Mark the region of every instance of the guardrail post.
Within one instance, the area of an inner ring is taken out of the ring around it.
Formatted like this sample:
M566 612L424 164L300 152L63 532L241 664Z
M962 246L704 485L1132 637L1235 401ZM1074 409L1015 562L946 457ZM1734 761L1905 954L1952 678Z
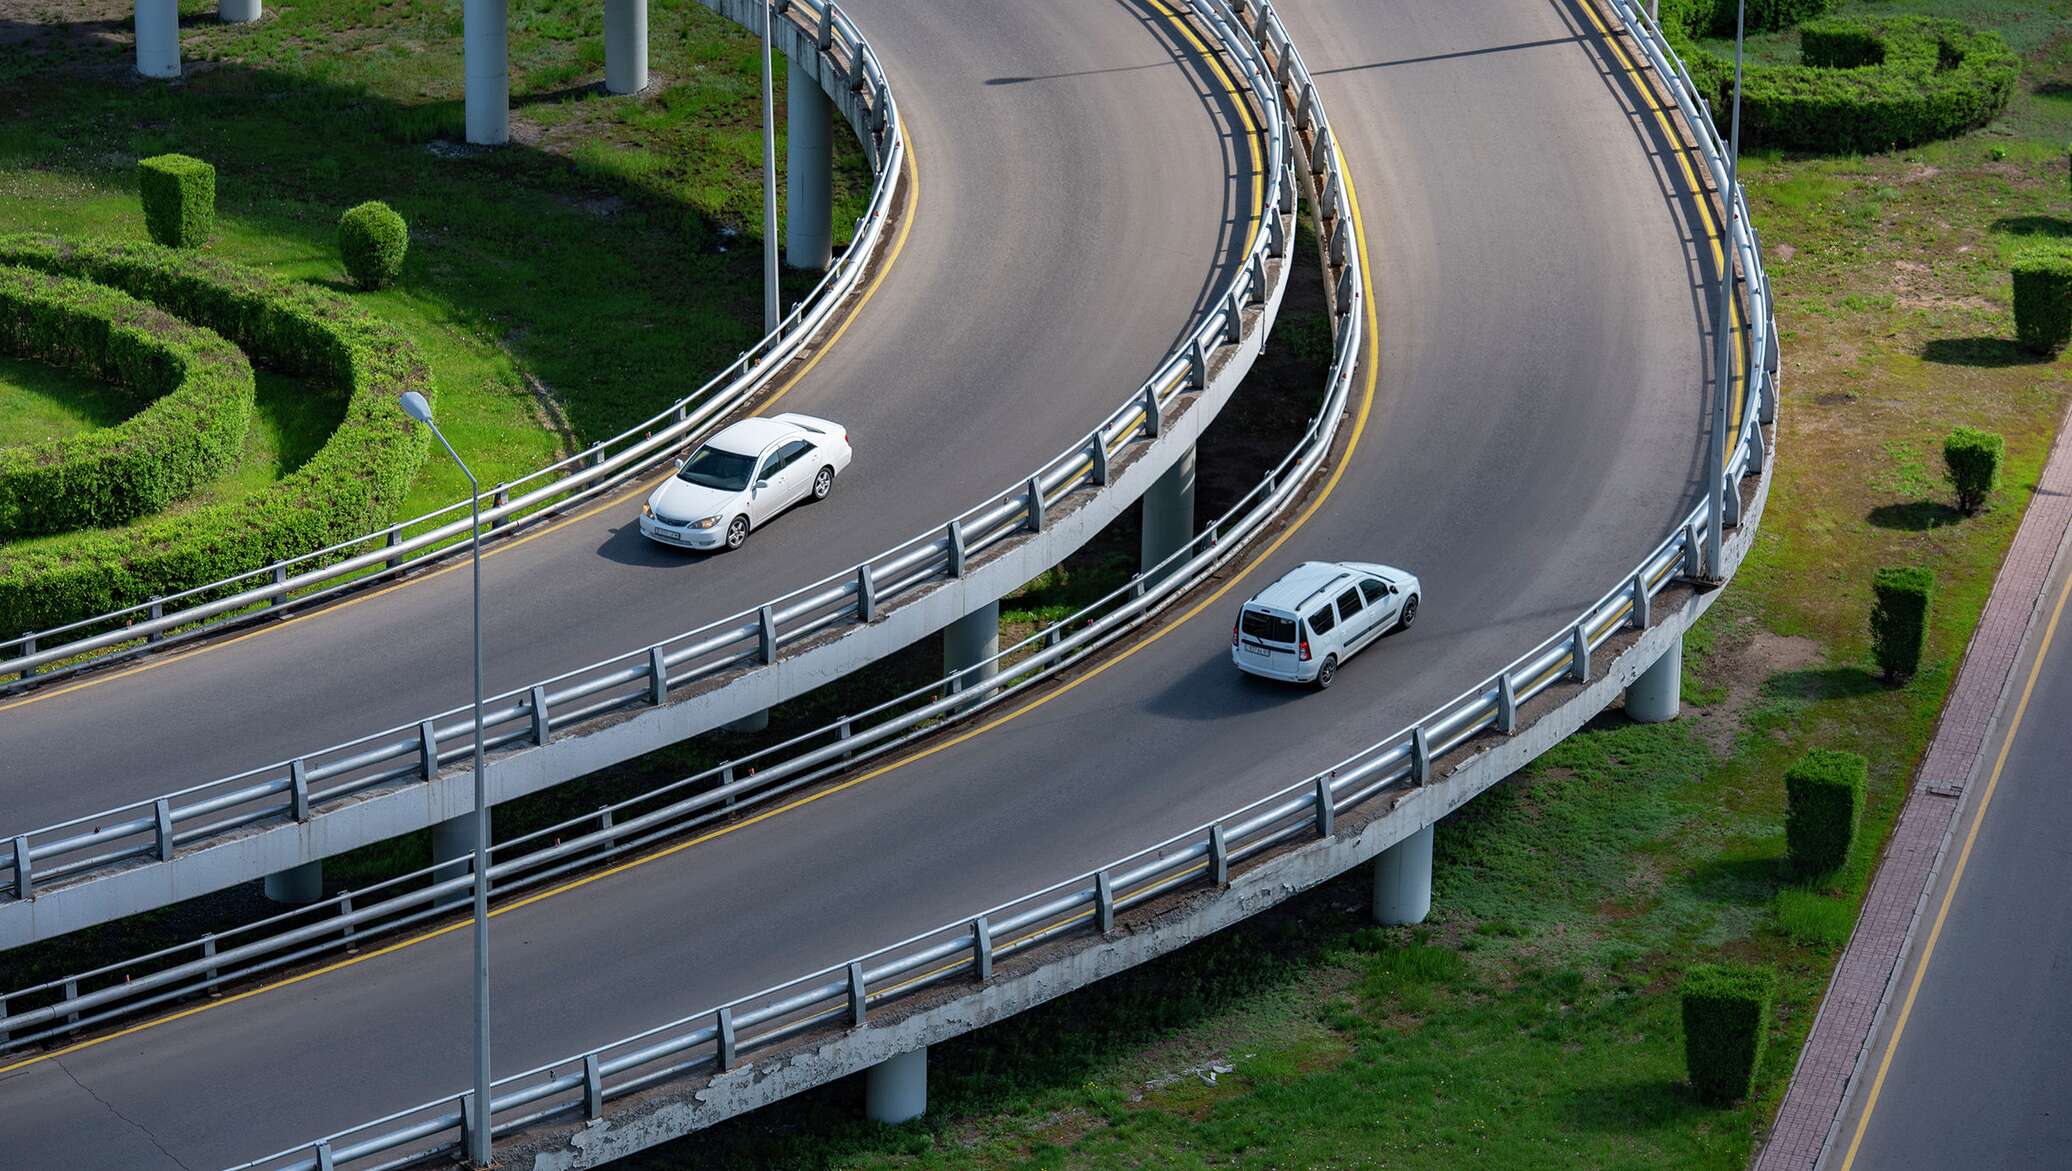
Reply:
M0 1021L4 1021L8 1015L5 996L0 994ZM0 1045L6 1044L10 1039L10 1034L8 1030L0 1027Z
M1212 883L1219 888L1229 885L1229 855L1224 827L1219 823L1210 827L1208 851L1210 864L1210 875Z
M1721 479L1719 504L1722 509L1721 519L1723 528L1735 528L1740 525L1742 506L1737 477L1723 475Z
M1266 216L1268 241L1267 256L1276 260L1284 259L1286 253L1287 229L1283 215L1276 208Z
M304 822L310 819L310 799L309 795L306 764L304 758L298 758L290 763L290 813L295 822Z
M13 864L15 872L15 894L18 899L26 900L34 897L32 861L29 839L25 836L17 836L13 841Z
M154 803L154 807L157 855L161 861L171 861L174 850L173 827L169 798L160 797Z
M1142 392L1140 408L1145 417L1143 426L1146 437L1155 438L1160 435L1163 427L1162 411L1155 386L1147 383ZM1196 383L1197 390L1206 383ZM1197 339L1196 346L1200 344Z
M765 605L759 609L758 618L759 655L764 664L772 664L776 661L778 652L778 639L774 614L771 606Z
M1298 99L1294 115L1293 129L1298 132L1310 124L1316 98L1316 91L1313 83L1306 81ZM1322 173L1322 166L1316 166L1317 173Z
M215 933L204 933L202 940L202 954L204 959L213 959L218 952ZM221 995L214 989L220 978L219 969L212 965L205 970L206 983L212 997Z
M532 734L537 746L547 746L551 735L551 721L549 717L547 701L543 685L535 685L530 690L529 700Z
M1330 787L1331 773L1317 775L1314 785L1315 820L1320 838L1330 838L1334 833L1335 807Z
M66 979L64 986L64 1002L68 1004L76 1002L79 996L77 979ZM66 1025L76 1027L81 1016L75 1010L66 1015L65 1020Z
M1347 266L1350 253L1350 239L1352 230L1349 217L1340 217L1332 221L1332 225L1326 234L1327 258L1331 264L1338 266Z
M961 520L950 522L947 531L947 565L948 577L961 578L965 574L966 552Z
M1579 682L1587 682L1590 676L1590 648L1588 639L1587 622L1580 622L1573 628L1571 636L1571 654L1570 677Z
M1352 284L1353 268L1349 265L1343 265L1334 291L1333 306L1335 313L1342 316L1352 312L1356 295L1356 291Z
M615 849L617 844L615 835L610 833L615 824L613 808L607 804L599 807L600 832L605 833L605 847L607 851Z
M1098 930L1104 936L1112 932L1114 928L1115 900L1112 881L1108 872L1104 870L1097 874L1095 895Z
M868 624L874 621L876 616L876 602L874 572L869 562L859 564L856 571L857 621L862 624Z
M1027 514L1027 526L1029 531L1041 533L1045 524L1045 503L1039 476L1032 476L1028 482L1026 510Z
M602 1118L604 1100L601 1083L600 1063L595 1053L585 1054L583 1060L584 1108L586 1121L594 1122Z
M1518 704L1515 686L1507 670L1498 675L1498 708L1497 729L1499 733L1507 736L1515 733L1517 726Z
M1413 785L1421 787L1429 783L1431 768L1431 755L1427 730L1420 725L1412 729L1411 754L1411 769L1410 778Z
M272 569L272 581L275 591L269 601L269 606L276 607L283 605L286 599L283 588L287 580L287 574L285 565L277 564Z
M1762 472L1766 454L1760 428L1750 428L1747 441L1748 455L1747 470L1758 475Z
M24 632L24 636L21 641L22 655L26 657L35 655L38 650L36 637L31 632ZM38 674L39 668L32 666L23 669L20 673L20 678L25 680Z
M662 706L666 699L668 683L667 666L660 645L649 648L650 702L655 706Z
M1700 526L1694 522L1684 533L1684 553L1683 576L1694 581L1702 581L1705 577L1703 561L1703 542Z
M437 744L437 732L432 720L425 720L420 725L420 743L421 769L427 782L436 780L439 774L439 758Z
M848 990L851 1021L854 1027L861 1027L865 1024L867 1007L867 991L863 967L860 961L852 961L848 966Z
M852 737L853 733L852 722L850 718L844 717L837 726L837 741L846 744ZM845 747L842 758L847 761L853 755L852 751Z
M730 1071L735 1065L737 1057L737 1040L731 1007L722 1007L716 1013L716 1065L720 1072Z
M1110 475L1109 457L1102 434L1096 430L1090 444L1093 483L1100 486L1105 486L1109 483Z
M384 547L393 550L401 544L400 525L391 525L386 532ZM384 561L385 569L393 570L399 567L402 562L401 555L392 555Z
M462 1150L473 1150L475 1145L472 1140L483 1120L480 1115L474 1093L471 1089L459 1095L461 1108Z
M148 615L149 620L154 624L163 619L163 604L162 599L154 597L150 599ZM147 644L157 643L163 639L163 632L155 629L146 635Z
M1266 270L1266 258L1264 253L1255 253L1249 266L1250 270L1249 293L1253 304L1264 305L1268 298L1268 284ZM1269 215L1269 224L1277 222L1277 218ZM1269 237L1273 231L1269 226Z
M1206 348L1200 337L1196 336L1190 342L1188 353L1190 385L1198 391L1206 390L1208 383L1208 376Z
M316 1162L316 1171L335 1171L335 1156L329 1140L322 1140L317 1143L314 1150Z
M1335 166L1332 136L1328 125L1320 123L1318 127L1314 145L1311 152L1317 173L1323 173L1327 166Z
M832 0L821 0L821 7L816 43L819 50L826 52L832 47L834 30L833 19L835 6Z
M1243 310L1245 303L1245 291L1241 288L1234 288L1226 304L1227 312L1224 335L1226 343L1235 344L1241 340L1243 331Z
M357 954L357 949L353 942L357 928L352 921L353 908L352 891L342 891L339 897L340 915L343 921L342 939L346 946L347 954Z
M493 499L493 507L500 508L508 504L508 490L506 484L500 483L496 487ZM491 521L490 527L492 531L499 529L507 523L507 518L499 516Z
M1632 627L1645 630L1651 623L1651 601L1647 587L1645 569L1635 574L1631 583L1631 603L1629 617Z
M991 979L993 970L993 953L990 926L986 916L980 915L972 923L972 946L976 979L983 984Z

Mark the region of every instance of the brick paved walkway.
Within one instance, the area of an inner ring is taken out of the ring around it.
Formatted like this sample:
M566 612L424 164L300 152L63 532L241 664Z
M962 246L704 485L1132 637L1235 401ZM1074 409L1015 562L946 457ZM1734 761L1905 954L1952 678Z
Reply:
M1812 1171L1821 1156L1882 1011L1947 840L1962 791L1984 746L1985 737L2047 582L2051 564L2072 519L2072 428L2062 427L2040 482L1996 581L1907 802L1887 846L1854 932L1832 979L1769 1138L1756 1160L1756 1171Z

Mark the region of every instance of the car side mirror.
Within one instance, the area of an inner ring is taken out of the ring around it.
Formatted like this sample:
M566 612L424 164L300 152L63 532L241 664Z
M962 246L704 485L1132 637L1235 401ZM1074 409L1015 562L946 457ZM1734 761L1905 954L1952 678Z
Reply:
M755 481L753 486L753 490L758 492L765 489L769 486L769 481L765 479Z
M684 467L687 462L687 457L679 457L673 461L676 469L680 471Z

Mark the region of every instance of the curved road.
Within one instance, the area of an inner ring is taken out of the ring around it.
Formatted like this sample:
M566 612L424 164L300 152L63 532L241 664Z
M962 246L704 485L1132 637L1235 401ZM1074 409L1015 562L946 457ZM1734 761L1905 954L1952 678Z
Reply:
M1404 725L1554 631L1609 586L1689 510L1702 451L1703 279L1687 249L1695 212L1671 185L1654 124L1631 116L1636 96L1571 0L1433 5L1312 0L1284 14L1320 79L1362 201L1381 318L1378 388L1327 498L1282 544L1225 593L1110 664L963 739L809 805L498 916L494 963L498 1071L515 1071L773 984L1080 872L1258 797ZM121 1167L216 1164L269 1151L448 1092L467 1080L467 932L459 931L0 1074L0 1147L33 1164ZM1417 629L1362 654L1329 693L1303 694L1237 678L1225 658L1235 601L1299 559L1372 556L1419 571L1428 595Z
M653 643L842 570L994 495L1082 437L1150 375L1244 253L1253 184L1237 112L1157 6L1130 0L1065 0L1037 5L862 0L846 6L880 55L905 117L919 175L912 231L884 280L822 360L782 396L781 408L825 416L846 424L858 457L828 505L794 511L736 555L699 559L648 543L633 523L651 478L590 517L489 551L484 560L486 675L491 694ZM469 575L442 571L260 632L0 705L0 833L24 831L261 766L465 704L469 697Z

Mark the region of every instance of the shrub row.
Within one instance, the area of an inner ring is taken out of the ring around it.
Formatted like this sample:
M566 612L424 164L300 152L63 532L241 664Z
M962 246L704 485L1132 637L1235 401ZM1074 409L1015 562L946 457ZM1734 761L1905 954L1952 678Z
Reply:
M19 268L0 268L0 352L74 368L127 388L149 405L120 424L54 440L0 449L0 536L22 536L123 523L158 511L232 467L240 455L256 395L252 371L239 350L212 331L187 324L128 295L98 285Z
M1787 859L1791 870L1800 877L1818 877L1839 870L1847 861L1859 824L1867 786L1867 762L1863 756L1845 751L1823 749L1811 751L1792 764L1785 774Z
M408 389L433 394L429 368L401 331L323 290L267 276L239 265L147 244L79 243L31 234L0 236L0 264L31 267L113 286L231 339L260 365L344 384L350 391L343 419L329 440L304 465L265 491L236 502L137 523L127 528L72 534L32 552L0 550L0 631L38 630L170 594L386 526L425 457L430 436L399 411L396 397Z

